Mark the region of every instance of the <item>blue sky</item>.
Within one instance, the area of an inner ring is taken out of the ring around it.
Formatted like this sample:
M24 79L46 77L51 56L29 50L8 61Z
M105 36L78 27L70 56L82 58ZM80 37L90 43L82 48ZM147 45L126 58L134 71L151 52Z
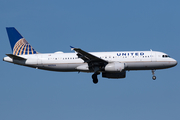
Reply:
M176 0L153 0L149 1L139 0L132 0L124 1L114 0L110 1L106 0L93 0L89 1L79 0L54 0L48 1L38 0L34 1L16 0L6 0L0 2L0 49L1 47L0 57L3 58L8 53L12 53L5 28L6 27L15 27L37 51L43 53L61 51L66 52L70 52L70 45L81 48L86 51L92 52L97 51L122 51L151 50L165 52L178 61L180 60L179 50L180 52L180 21L180 1ZM125 79L112 80L103 78L99 76L99 82L96 86L92 83L91 74L85 73L73 73L53 72L35 69L16 65L0 61L1 65L0 88L0 119L5 120L60 120L58 119L69 120L75 119L82 120L97 120L101 119L106 120L112 119L117 120L121 119L126 120L159 120L180 119L180 88L179 65L173 68L162 70L156 70L157 81L153 81L151 71L129 71Z

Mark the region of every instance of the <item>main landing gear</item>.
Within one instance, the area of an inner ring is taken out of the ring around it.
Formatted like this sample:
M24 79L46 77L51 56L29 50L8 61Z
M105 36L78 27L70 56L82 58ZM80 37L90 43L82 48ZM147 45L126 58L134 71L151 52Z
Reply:
M155 80L156 80L156 76L153 74L155 74L155 70L152 70L152 75L153 75L152 79Z
M92 75L93 83L96 84L98 83L98 81L97 75L101 74L99 73L95 73Z

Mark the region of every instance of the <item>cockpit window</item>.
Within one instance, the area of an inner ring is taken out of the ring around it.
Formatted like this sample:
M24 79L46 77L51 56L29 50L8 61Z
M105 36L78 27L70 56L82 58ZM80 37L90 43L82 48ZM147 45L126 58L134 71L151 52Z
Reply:
M163 58L171 57L169 55L162 55Z

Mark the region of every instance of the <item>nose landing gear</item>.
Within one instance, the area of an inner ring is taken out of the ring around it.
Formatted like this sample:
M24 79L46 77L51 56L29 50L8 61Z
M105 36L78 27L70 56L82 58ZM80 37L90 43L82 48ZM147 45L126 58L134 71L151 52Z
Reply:
M152 79L155 80L156 80L156 76L153 76Z
M155 70L152 70L152 75L153 75L152 79L155 80L156 80L156 76L153 74L155 74Z

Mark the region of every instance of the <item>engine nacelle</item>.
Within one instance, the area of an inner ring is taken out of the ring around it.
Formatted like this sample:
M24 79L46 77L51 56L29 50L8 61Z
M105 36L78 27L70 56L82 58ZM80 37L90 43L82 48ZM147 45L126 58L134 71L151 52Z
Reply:
M122 72L104 72L102 73L102 77L109 78L125 78L126 76L126 71Z
M114 62L112 63L108 63L105 67L105 71L110 72L122 72L125 68L125 63Z

